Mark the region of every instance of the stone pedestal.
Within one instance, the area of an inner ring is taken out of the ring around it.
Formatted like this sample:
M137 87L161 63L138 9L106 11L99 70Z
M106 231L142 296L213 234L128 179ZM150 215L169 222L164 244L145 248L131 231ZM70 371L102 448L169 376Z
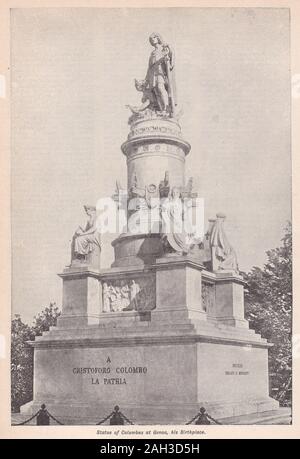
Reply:
M202 321L196 326L189 323L166 326L166 322L134 320L130 325L116 316L115 322L108 316L106 324L104 317L100 326L92 326L73 329L66 329L59 326L35 340L35 370L34 401L22 407L22 413L31 414L45 402L49 411L64 423L83 424L95 424L112 411L113 406L118 404L124 414L136 424L185 424L198 412L199 406L204 406L214 418L223 418L272 410L278 408L278 403L268 397L267 343L252 332L237 332L234 327L224 326L218 330L213 326Z
M279 404L268 396L268 343L249 328L244 316L243 279L233 272L208 270L207 248L192 253L205 254L205 263L200 256L172 254L165 255L160 233L133 234L128 231L114 241L115 260L111 268L99 269L99 259L85 259L85 263L75 262L60 275L63 280L63 300L62 313L57 325L31 343L34 348L34 400L22 407L22 413L33 414L44 402L51 414L66 424L95 424L108 415L115 405L119 405L123 413L136 424L185 424L198 413L200 405L204 407L211 416L224 419L236 416L276 409ZM160 196L160 184L168 171L170 183L163 182L163 188L179 187L186 195L184 168L186 155L190 152L190 145L182 139L180 126L176 120L158 116L146 120L146 116L131 123L131 130L122 150L127 159L129 196L140 196L150 209L153 199Z
M122 146L122 151L127 159L127 184L129 200L138 197L145 200L149 208L149 231L145 234L133 234L129 231L118 237L112 244L114 248L115 256L113 267L132 266L141 266L153 263L158 258L164 255L159 230L159 223L157 222L152 226L152 218L150 214L151 204L155 199L159 201L159 184L164 179L166 172L169 174L170 190L174 187L185 188L185 158L191 147L182 137L181 129L178 121L172 118L164 118L156 117L149 119L139 119L132 123L130 132L127 140Z
M218 322L239 327L248 327L248 323L244 317L244 282L242 277L230 271L226 272L222 272L216 273L216 303L215 316Z
M122 146L122 151L127 158L128 186L129 191L132 186L134 177L137 177L139 188L145 188L152 184L158 186L159 181L163 179L166 171L170 174L171 185L181 187L185 185L185 157L189 152L191 147L182 137L181 129L179 123L175 119L169 118L157 118L143 119L137 120L131 124L131 129L127 140Z
M57 326L34 340L34 401L22 406L22 413L32 414L43 402L55 417L68 424L94 424L110 413L115 405L119 405L126 416L136 424L185 424L197 413L200 406L204 406L209 414L216 418L226 419L236 416L273 410L278 408L278 403L269 397L268 364L268 343L253 331L244 327L242 295L242 280L228 273L218 274L206 271L200 263L189 257L170 257L158 258L155 263L142 267L118 267L96 272L89 269L67 269L60 275L63 279L63 310ZM130 285L133 279L139 286L139 293L127 310L103 312L102 290L104 285Z
M199 262L193 260L188 257L170 256L169 257L161 258L156 261L156 308L152 315L152 320L167 322L170 324L194 318L197 320L207 320L207 315L202 303L201 272L204 268Z
M102 286L98 278L99 273L88 266L83 264L84 265L73 266L65 269L63 273L59 274L63 281L62 315L58 319L58 324L68 328L78 327L98 323L101 309L102 295Z
M163 255L162 243L160 234L139 234L135 235L125 234L114 240L112 244L115 252L115 260L111 267L120 267L137 266L141 267L154 263L157 258Z

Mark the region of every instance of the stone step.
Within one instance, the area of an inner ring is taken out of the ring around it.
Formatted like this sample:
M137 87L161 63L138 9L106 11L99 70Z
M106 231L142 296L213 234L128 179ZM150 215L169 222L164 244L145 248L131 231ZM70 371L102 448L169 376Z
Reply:
M219 423L220 422L225 425L272 425L289 425L291 422L291 408L287 407L282 407L276 410L275 410L258 413L254 413L240 416L237 416L229 418L219 419Z

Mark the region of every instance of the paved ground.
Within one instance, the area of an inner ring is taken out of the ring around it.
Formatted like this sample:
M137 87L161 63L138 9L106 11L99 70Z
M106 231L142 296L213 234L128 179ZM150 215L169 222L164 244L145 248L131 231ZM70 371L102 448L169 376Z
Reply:
M264 413L246 415L218 420L224 424L231 425L231 424L236 425L271 425L269 424L278 425L289 425L291 421L291 408L286 408L284 407L277 410L262 412Z

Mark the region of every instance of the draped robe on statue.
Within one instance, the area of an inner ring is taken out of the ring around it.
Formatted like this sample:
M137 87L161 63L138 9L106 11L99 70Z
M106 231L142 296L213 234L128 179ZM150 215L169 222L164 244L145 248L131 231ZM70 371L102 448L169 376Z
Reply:
M217 216L217 219L214 224L211 231L210 238L210 246L211 244L213 263L215 258L218 262L218 269L224 269L233 270L238 272L238 267L236 254L233 248L230 244L225 233L223 226L223 221L225 217L221 216Z
M75 234L73 242L74 246L74 254L77 255L85 256L94 250L94 245L101 247L100 235L96 226L96 215L91 215L88 220L83 234Z
M188 253L191 247L191 242L190 238L185 230L183 219L183 211L182 202L179 197L175 197L170 199L168 197L162 207L162 226L163 240L168 243L171 248L176 252L181 253Z

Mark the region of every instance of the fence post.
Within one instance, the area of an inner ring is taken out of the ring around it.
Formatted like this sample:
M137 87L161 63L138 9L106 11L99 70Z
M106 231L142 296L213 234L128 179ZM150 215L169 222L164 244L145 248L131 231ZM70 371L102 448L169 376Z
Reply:
M203 407L201 407L199 411L199 415L195 423L195 424L200 425L210 425L211 423L208 418L206 412L205 408Z
M124 420L122 416L119 411L119 406L115 406L114 409L114 411L110 419L110 425L124 425Z
M36 424L39 425L50 425L50 418L48 413L46 409L46 405L42 403L41 408L37 416L37 420Z

